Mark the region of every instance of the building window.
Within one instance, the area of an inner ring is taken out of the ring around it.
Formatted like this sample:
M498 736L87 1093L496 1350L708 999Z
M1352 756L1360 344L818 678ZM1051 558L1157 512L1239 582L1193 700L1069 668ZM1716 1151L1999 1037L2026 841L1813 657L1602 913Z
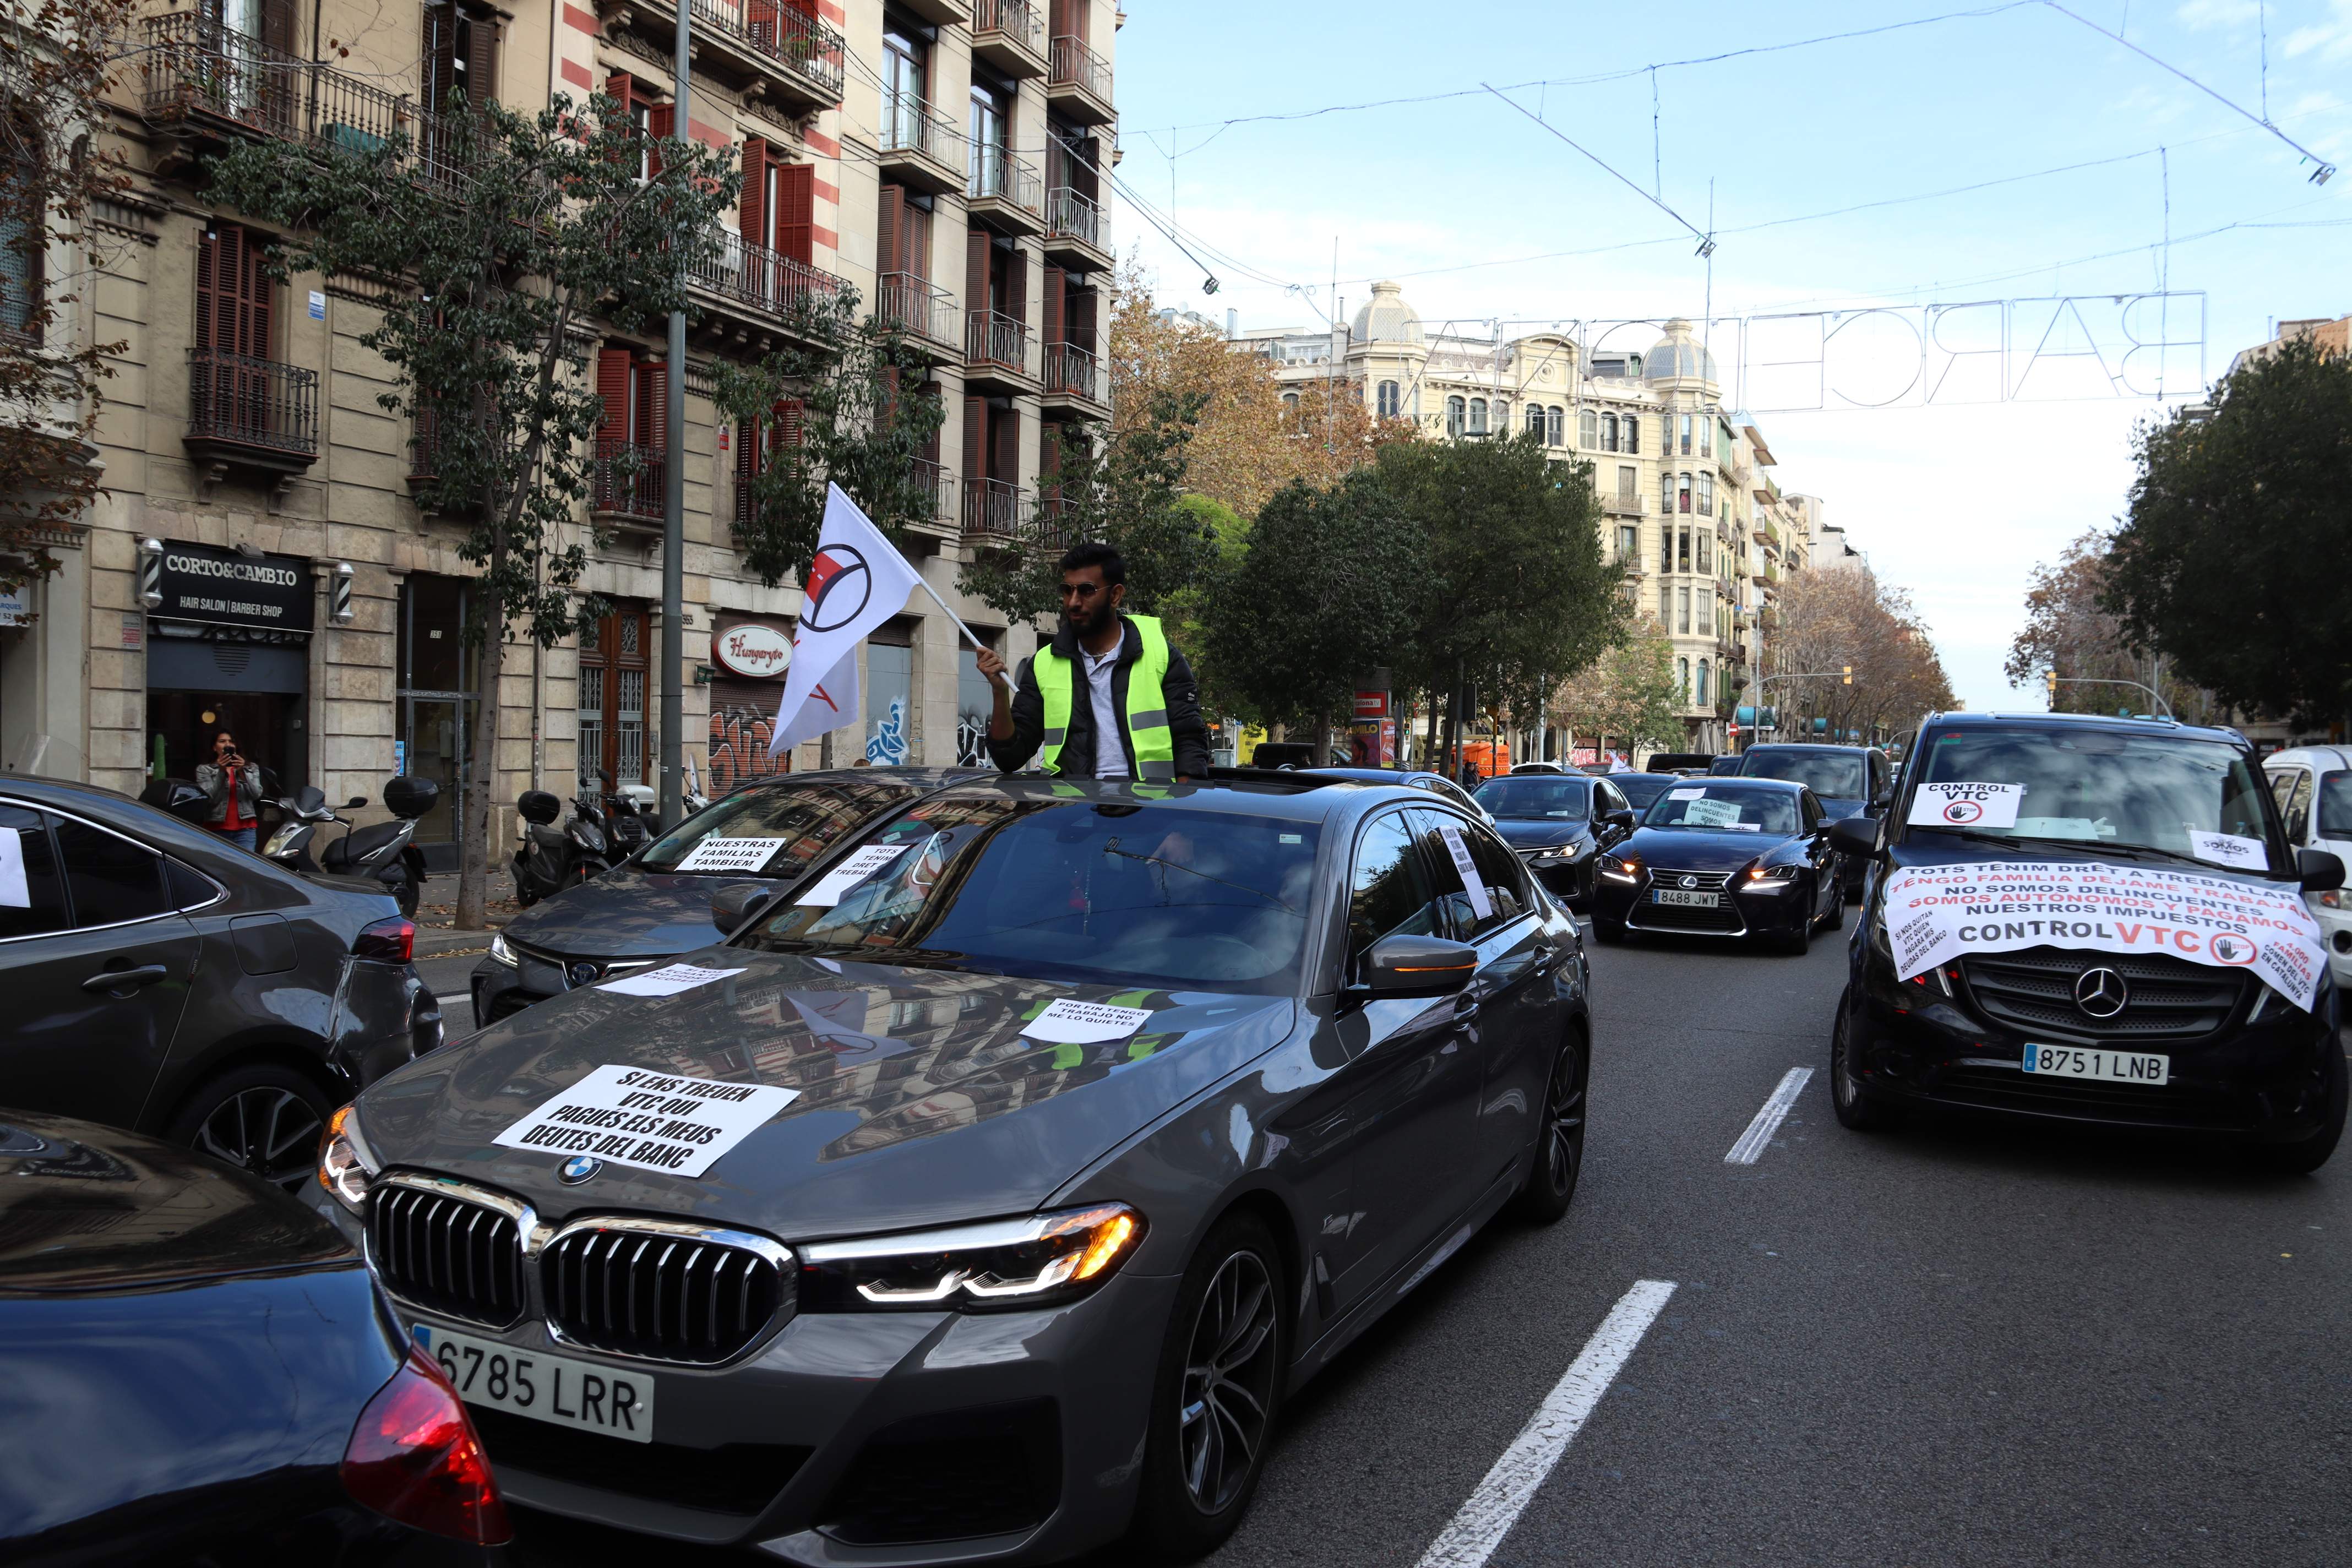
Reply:
M614 785L649 783L646 710L650 646L649 613L645 607L621 605L598 622L583 625L576 702L579 721L578 777L582 789L602 791L599 773L609 773Z
M1526 410L1526 431L1530 437L1539 440L1543 438L1545 427L1545 411L1541 405L1530 404Z
M1549 409L1547 416L1547 444L1557 447L1564 444L1564 409L1555 405Z
M28 155L9 161L0 171L0 332L21 338L32 336L40 308L46 227L37 163Z
M1487 416L1489 409L1486 399L1474 398L1469 401L1467 434L1481 436L1488 433Z
M1377 385L1377 415L1382 418L1395 418L1401 415L1401 390L1398 383L1392 380L1383 380Z
M1459 438L1465 431L1465 400L1458 395L1448 396L1445 407L1445 430L1449 437Z
M1585 449L1597 449L1597 416L1595 411L1588 408L1580 411L1579 417L1580 445Z
M1693 475L1685 471L1679 476L1676 491L1677 511L1686 514L1692 512Z
M882 68L882 136L886 148L919 146L927 99L924 49L919 42L893 27L885 27Z
M1639 547L1639 530L1637 525L1621 525L1618 531L1618 547L1617 557L1620 562L1633 562L1637 555Z
M1703 416L1698 420L1699 454L1705 456L1713 456L1714 419Z
M1640 422L1638 416L1628 415L1622 420L1623 435L1622 450L1628 454L1638 454L1641 448L1639 437Z
M1703 574L1711 572L1710 535L1703 530L1696 539L1696 570Z
M1714 476L1711 470L1703 470L1696 475L1697 495L1697 510L1700 513L1712 516L1716 511L1714 487Z
M1507 437L1510 431L1510 405L1507 399L1499 399L1494 404L1493 417L1493 430L1499 436Z
M1686 658L1677 659L1677 679L1685 705L1689 703L1691 675L1690 660Z
M1660 478L1661 483L1661 514L1671 514L1674 510L1675 488L1675 476L1670 472L1662 471Z
M1677 531L1677 570L1687 573L1691 568L1691 530L1685 527Z
M1696 703L1703 707L1710 704L1709 661L1703 658L1697 661L1696 682Z
M1611 452L1619 451L1619 422L1615 414L1603 414L1601 417L1601 432L1600 446L1601 450Z

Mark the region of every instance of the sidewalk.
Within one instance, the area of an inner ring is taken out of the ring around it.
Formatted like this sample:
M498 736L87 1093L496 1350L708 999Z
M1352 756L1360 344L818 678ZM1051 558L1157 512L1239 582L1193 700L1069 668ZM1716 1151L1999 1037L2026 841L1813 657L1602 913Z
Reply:
M487 914L489 931L459 931L453 927L458 880L457 873L436 874L428 879L417 911L414 953L416 958L460 956L486 951L495 931L519 913L510 866L500 863L489 868Z

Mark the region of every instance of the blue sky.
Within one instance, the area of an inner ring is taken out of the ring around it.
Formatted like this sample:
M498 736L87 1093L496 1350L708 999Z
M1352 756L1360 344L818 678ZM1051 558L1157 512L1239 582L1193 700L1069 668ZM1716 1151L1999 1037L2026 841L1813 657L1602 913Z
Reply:
M2170 289L2205 293L2205 374L2268 334L2272 320L2352 312L2352 173L2315 187L2308 164L2261 126L2040 0L1851 0L1762 5L1404 4L1130 0L1117 52L1125 186L1214 250L1215 297L1201 292L1202 270L1122 201L1118 240L1154 270L1162 300L1255 327L1314 323L1336 290L1352 311L1375 277L1396 277L1429 322L1699 316L1711 298L1718 335L1738 317L1788 311L2154 289L2164 272L2168 172ZM2125 509L2133 426L2193 394L2197 361L2186 351L2168 361L2168 400L2082 398L1760 415L1784 488L1820 494L1884 576L1910 589L1969 707L2039 706L2000 674L2032 566ZM2261 114L2266 29L2268 114L2278 130L2330 162L2352 164L2352 0L2065 0L2068 7ZM1853 388L1907 375L1905 328L1876 317L1845 332ZM1656 71L1655 140L1650 66L1959 12L1992 13ZM1471 96L1219 129L1226 120L1465 90ZM1538 82L1510 95L1641 187L1633 189L1478 86ZM1744 226L1991 182L1989 188L1737 234ZM1655 195L1718 243L1711 277L1677 220L1651 203ZM2086 391L2077 361L2037 383L2051 393Z

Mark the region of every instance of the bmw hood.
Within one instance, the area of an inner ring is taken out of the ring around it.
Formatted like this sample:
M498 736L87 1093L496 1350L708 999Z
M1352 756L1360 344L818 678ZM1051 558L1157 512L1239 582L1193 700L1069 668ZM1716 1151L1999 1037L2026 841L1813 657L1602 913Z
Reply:
M595 958L666 957L712 944L718 936L711 916L711 898L719 889L747 880L776 886L774 879L637 871L625 866L584 883L516 916L503 930L509 941L562 957Z
M383 1079L360 1098L356 1119L377 1168L434 1172L520 1196L554 1222L577 1213L647 1212L755 1228L789 1241L935 1225L1033 1211L1102 1154L1281 1042L1294 1026L1296 1007L1287 997L1074 986L993 975L713 947L682 962L738 973L667 997L641 997L592 986L532 1008ZM608 1163L582 1185L557 1179L567 1153L503 1146L494 1141L599 1067L790 1089L797 1095L692 1178ZM1131 1036L1087 1046L1024 1039L1026 1023L1061 998L1144 1009L1150 1015Z
M1647 868L1710 872L1735 870L1790 842L1787 835L1646 827L1638 830L1616 853L1636 855Z
M1590 837L1591 825L1588 821L1496 818L1496 830L1514 849L1528 850L1576 845Z

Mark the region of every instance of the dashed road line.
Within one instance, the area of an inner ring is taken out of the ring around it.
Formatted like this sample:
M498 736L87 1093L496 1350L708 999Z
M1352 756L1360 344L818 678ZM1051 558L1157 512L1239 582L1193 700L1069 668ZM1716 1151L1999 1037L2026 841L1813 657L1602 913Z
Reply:
M1737 1142L1726 1154L1725 1163L1734 1164L1755 1164L1814 1071L1811 1068L1800 1067L1790 1068Z
M1622 1297L1528 1422L1420 1560L1419 1568L1482 1568L1550 1473L1677 1287L1674 1281L1642 1280Z

